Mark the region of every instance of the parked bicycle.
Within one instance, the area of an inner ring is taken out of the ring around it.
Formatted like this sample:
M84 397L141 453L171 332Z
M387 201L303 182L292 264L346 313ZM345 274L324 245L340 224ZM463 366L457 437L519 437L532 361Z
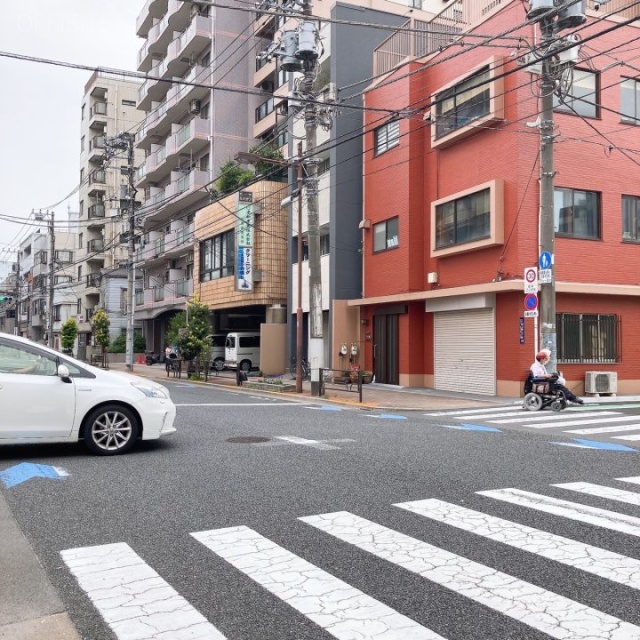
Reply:
M311 368L309 363L303 356L302 361L302 376L303 380L308 380L311 376ZM290 371L291 379L296 379L297 369L297 361L296 356L292 356L290 364Z

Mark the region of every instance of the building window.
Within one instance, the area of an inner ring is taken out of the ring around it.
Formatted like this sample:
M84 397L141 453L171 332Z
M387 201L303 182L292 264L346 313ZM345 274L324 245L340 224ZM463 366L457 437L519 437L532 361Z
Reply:
M66 250L55 250L55 258L57 262L62 263L71 263L73 260L73 252Z
M558 362L583 364L614 363L618 361L618 352L620 321L616 315L594 314L557 314L556 318L557 330L557 344Z
M77 299L77 304L76 311L77 315L81 315L82 313L82 301L81 299Z
M631 79L624 79L621 83L620 103L621 119L624 122L634 124L640 124L640 84L637 80Z
M469 188L431 203L431 257L437 257L502 245L504 241L504 182L498 179Z
M325 235L321 235L319 239L320 241L320 252L321 256L330 255L330 238L329 233Z
M554 224L556 234L585 239L600 239L600 209L599 194L595 192L582 191L563 188L556 188L554 194Z
M53 320L57 322L60 322L62 318L62 305L55 305L53 308L54 311L53 316Z
M439 138L476 120L490 113L490 69L488 65L458 84L438 94L435 100L435 107L436 117L435 126L436 130L435 137Z
M373 230L373 251L377 252L395 248L399 246L398 233L398 216L374 225Z
M488 188L436 206L436 250L488 238L490 234L490 191Z
M62 275L58 276L54 276L54 284L56 285L70 283L73 281L72 276L66 275Z
M374 130L374 142L375 154L379 155L385 152L391 148L398 145L400 136L399 120L394 120Z
M131 107L136 107L137 104L135 100L123 99L122 101L122 105L124 106Z
M634 196L622 196L623 228L623 240L634 241L640 241L640 197Z
M258 123L267 116L274 111L275 107L273 96L255 109L255 122Z
M556 110L593 118L598 117L599 113L599 87L598 74L587 70L574 69L571 85L561 101L554 93L554 109Z
M82 136L81 139L81 152L83 152L85 148L85 136Z
M234 274L234 267L235 245L234 231L228 231L208 239L200 243L200 278L201 282L217 279Z

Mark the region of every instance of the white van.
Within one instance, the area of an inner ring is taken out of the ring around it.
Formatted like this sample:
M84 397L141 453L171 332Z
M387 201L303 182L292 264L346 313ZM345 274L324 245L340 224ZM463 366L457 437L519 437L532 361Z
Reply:
M225 348L225 360L224 365L229 368L239 368L244 371L248 371L259 368L260 364L260 334L248 332L233 332L226 335Z
M210 357L210 367L218 371L223 370L225 365L225 344L226 334L213 334L208 336L211 342Z

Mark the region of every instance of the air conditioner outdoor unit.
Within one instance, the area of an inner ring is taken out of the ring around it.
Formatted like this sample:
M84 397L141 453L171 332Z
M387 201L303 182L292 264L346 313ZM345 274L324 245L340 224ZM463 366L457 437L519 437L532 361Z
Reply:
M263 274L262 270L258 269L254 269L253 275L253 279L254 283L261 282L263 278Z
M590 394L617 394L617 372L608 372L590 371L585 373L585 393Z
M194 99L190 101L189 106L189 112L192 114L199 114L201 110L201 104L200 100Z

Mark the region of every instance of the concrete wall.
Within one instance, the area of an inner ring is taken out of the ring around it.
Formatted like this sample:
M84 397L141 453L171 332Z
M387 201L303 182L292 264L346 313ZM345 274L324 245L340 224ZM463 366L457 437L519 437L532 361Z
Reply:
M260 370L266 375L280 375L286 372L287 366L286 331L286 324L261 324Z

